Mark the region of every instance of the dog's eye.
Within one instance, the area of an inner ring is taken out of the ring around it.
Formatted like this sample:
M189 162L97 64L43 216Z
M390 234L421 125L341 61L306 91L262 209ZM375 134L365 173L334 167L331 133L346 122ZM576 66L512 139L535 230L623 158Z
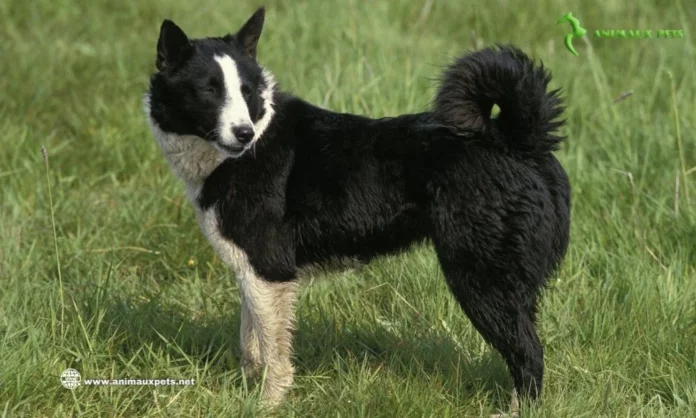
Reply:
M249 98L251 96L252 92L252 90L250 86L245 84L241 86L241 91L245 98Z
M219 84L216 80L211 80L206 87L206 91L211 94L216 96L220 89L219 88Z

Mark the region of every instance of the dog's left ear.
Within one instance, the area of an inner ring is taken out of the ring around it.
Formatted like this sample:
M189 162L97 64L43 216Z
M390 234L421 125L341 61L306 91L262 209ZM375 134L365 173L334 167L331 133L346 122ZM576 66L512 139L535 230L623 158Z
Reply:
M255 12L235 35L227 35L224 39L229 42L234 39L241 45L247 55L255 59L256 57L257 45L262 31L265 18L265 8L262 6Z
M185 53L191 51L191 44L187 36L182 29L169 19L165 19L161 26L159 38L157 44L157 51L156 66L159 71L165 71L171 69L181 61L185 57Z

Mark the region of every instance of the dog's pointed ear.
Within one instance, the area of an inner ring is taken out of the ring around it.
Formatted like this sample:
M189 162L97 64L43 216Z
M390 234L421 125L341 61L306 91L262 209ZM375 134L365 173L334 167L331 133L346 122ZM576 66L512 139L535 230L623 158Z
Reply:
M164 71L169 69L176 65L184 57L184 53L190 51L191 44L189 39L182 29L169 19L165 19L161 26L157 47L157 51L156 66L159 71Z
M228 40L235 39L242 47L246 54L255 59L256 57L257 46L263 27L265 19L265 8L262 6L255 12L234 36L229 35L224 39Z

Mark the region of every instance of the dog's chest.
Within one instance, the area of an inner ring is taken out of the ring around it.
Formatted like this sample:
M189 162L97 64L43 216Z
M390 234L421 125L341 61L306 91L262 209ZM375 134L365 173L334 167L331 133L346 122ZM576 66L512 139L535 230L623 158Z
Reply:
M223 236L220 229L220 224L218 216L214 208L203 210L196 206L196 214L202 232L209 242L216 253L224 263L233 269L239 280L253 276L254 272L246 252L231 240Z

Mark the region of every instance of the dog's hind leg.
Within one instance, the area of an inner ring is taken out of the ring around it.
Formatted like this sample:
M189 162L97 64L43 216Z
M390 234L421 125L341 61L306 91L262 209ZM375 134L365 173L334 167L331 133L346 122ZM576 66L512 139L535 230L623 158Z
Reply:
M450 288L466 314L486 341L492 345L504 358L513 378L516 392L521 396L533 400L541 394L544 368L543 359L543 348L538 337L535 324L536 314L537 291L526 288L523 279L515 277L515 272L508 273L507 277L497 277L477 275L464 271L448 268L443 265Z
M492 246L485 242L486 248L475 247L471 236L477 236L474 230L468 238L453 239L451 233L434 237L433 241L449 288L474 326L488 343L502 355L513 378L516 393L522 398L534 400L541 394L544 369L543 356L543 349L536 330L537 299L544 279L534 276L534 269L520 263L516 266L514 254L501 254L484 249Z
M490 418L519 418L519 398L517 394L517 390L513 388L510 404L509 406L510 412L508 413L503 412L490 415Z

